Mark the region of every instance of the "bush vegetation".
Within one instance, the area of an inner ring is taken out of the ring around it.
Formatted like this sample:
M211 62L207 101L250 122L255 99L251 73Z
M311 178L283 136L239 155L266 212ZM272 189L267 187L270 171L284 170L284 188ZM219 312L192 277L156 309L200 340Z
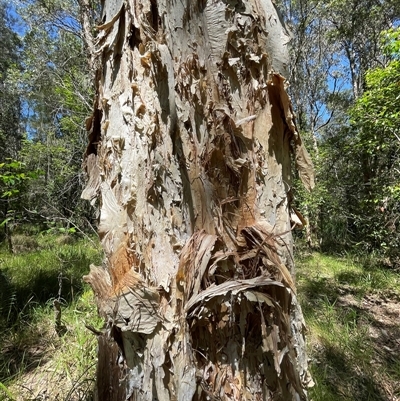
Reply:
M28 252L13 254L4 246L0 252L0 323L1 327L0 344L0 399L38 399L46 396L53 400L89 400L93 389L96 354L96 338L86 325L101 329L103 322L98 316L92 292L82 281L82 273L87 271L90 263L101 263L102 253L98 244L87 239L75 238L72 243L65 235L59 236L45 233L37 236L37 246ZM56 324L54 305L54 300L60 301L61 309L61 325Z

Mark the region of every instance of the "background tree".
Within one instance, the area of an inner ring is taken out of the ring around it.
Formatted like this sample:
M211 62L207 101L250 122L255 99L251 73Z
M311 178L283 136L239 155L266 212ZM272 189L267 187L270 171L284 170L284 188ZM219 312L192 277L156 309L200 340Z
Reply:
M18 162L22 162L28 171L42 171L41 175L30 181L18 203L19 209L19 222L58 224L62 227L74 226L82 230L88 229L94 220L93 211L79 198L86 180L81 168L86 142L85 120L91 108L92 89L82 31L78 4L73 1L64 2L50 1L21 1L15 3L14 15L17 19L14 23L15 28L18 23L21 34L19 53L23 61L18 69L14 67L8 80L11 88L15 88L15 96L22 112L16 118L16 124L20 127L24 126L26 132L24 141L19 140L19 147L13 156ZM3 54L9 65L14 65L7 52ZM13 148L8 142L4 147L8 152Z
M311 195L296 186L297 203L309 222L307 229L307 242L313 247L321 245L326 249L356 249L355 244L365 244L369 250L378 250L380 245L366 234L375 232L374 225L367 222L372 211L364 209L364 202L359 202L378 182L371 180L372 175L370 151L365 141L359 140L360 128L351 123L350 109L353 103L362 96L367 86L365 78L368 70L384 66L389 58L380 45L381 32L391 27L399 17L399 2L386 1L382 2L370 1L354 2L345 0L325 2L301 0L280 3L287 12L288 22L293 32L291 65L291 86L290 90L302 135L313 148L312 154L317 173L317 186ZM386 231L387 238L392 235Z
M3 229L1 237L10 240L10 222L15 220L16 216L20 210L19 201L28 176L27 172L23 167L21 163L14 161L18 156L23 136L21 123L22 107L19 91L18 83L14 78L21 70L21 52L22 48L21 43L16 33L11 28L12 22L8 10L6 2L0 1L0 8L0 128L0 224Z
M366 75L366 90L350 111L351 120L351 127L354 133L351 144L354 150L353 156L365 161L361 164L355 164L356 176L351 189L358 194L356 208L353 212L355 223L356 233L363 247L368 250L378 249L394 263L398 264L400 254L398 250L399 230L398 218L400 209L399 184L400 171L399 167L400 135L399 127L400 119L400 90L398 85L400 78L400 33L399 28L384 32L382 43L383 53L386 57L386 62L383 66L369 70Z
M282 74L288 61L284 42L288 37L272 2L195 2L145 1L138 3L105 0L95 52L97 66L95 109L90 122L90 140L86 160L89 182L84 194L87 199L100 198L100 237L106 254L105 267L93 266L85 280L91 284L97 296L99 310L108 323L105 333L99 337L97 396L98 400L202 400L208 398L227 400L285 400L306 399L307 371L302 317L292 276L293 271L291 221L291 157L293 153L302 180L309 189L313 186L312 166L295 126Z
M4 161L7 158L15 158L21 145L22 131L20 124L21 107L21 103L16 83L12 79L15 71L18 71L21 67L21 43L17 35L10 27L10 19L7 10L6 2L0 1L0 35L1 39L0 44L0 149L0 159Z

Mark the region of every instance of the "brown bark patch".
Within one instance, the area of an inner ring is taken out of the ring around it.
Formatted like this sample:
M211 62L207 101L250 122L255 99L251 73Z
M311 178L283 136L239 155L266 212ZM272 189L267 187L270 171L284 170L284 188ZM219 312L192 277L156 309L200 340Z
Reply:
M129 288L135 288L142 280L140 274L134 271L134 266L137 266L139 262L137 258L128 247L127 243L123 242L119 247L117 251L112 254L109 260L111 268L110 269L112 284L113 294L121 294Z

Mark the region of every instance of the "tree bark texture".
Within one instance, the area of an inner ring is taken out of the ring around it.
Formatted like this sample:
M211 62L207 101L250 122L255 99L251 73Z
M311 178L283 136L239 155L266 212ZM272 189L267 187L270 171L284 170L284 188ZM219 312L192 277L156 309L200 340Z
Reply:
M314 186L312 164L297 132L283 76L287 59L286 44L289 39L271 0L106 0L103 5L103 24L99 26L96 44L96 95L94 113L87 121L90 142L86 157L86 169L90 180L82 196L92 201L99 200L100 212L99 234L106 254L104 266L93 266L85 278L96 294L99 311L107 320L106 333L99 338L99 357L96 390L98 400L178 400L305 400L308 377L304 338L304 326L293 279L291 219L300 216L290 207L292 164L293 159L307 188Z

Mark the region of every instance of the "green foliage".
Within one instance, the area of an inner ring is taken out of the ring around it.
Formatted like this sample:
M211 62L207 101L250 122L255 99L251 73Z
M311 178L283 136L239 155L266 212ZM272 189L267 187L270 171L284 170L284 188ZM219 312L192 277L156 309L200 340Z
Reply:
M398 216L400 212L400 193L399 189L400 175L400 61L400 29L383 32L383 52L388 58L385 66L369 70L366 75L366 89L363 95L359 98L350 112L352 126L355 133L352 143L353 153L360 159L358 184L364 188L359 197L358 210L355 214L357 224L359 243L368 243L373 248L378 249L396 263L400 263L400 252L397 247L400 239L400 229L398 221Z
M357 248L364 252L381 251L384 257L389 256L394 263L397 238L396 216L398 212L398 168L396 164L398 149L399 105L398 86L398 34L395 29L386 31L379 47L382 30L388 29L400 14L400 3L388 0L379 3L368 0L333 0L326 2L309 0L291 2L281 1L281 6L285 8L289 23L294 33L291 70L290 87L300 133L311 151L316 171L316 187L312 194L305 193L298 181L294 184L295 205L309 220L308 232L299 234L306 237L310 245L331 250ZM356 106L351 107L357 98Z
M396 60L400 59L400 33L399 28L391 28L391 29L384 31L382 35L382 45L384 54L391 60Z
M14 160L8 159L7 162L0 163L0 197L9 199L21 193L29 180L36 179L43 173L39 170L35 171L30 171L26 169L26 165L24 163Z
M11 25L15 27L17 22L22 28L23 35L19 38L10 28L8 7L0 7L0 31L7 41L3 44L8 48L0 54L0 85L10 89L18 104L13 113L15 126L2 129L2 121L5 121L0 93L0 148L5 152L0 161L8 163L6 159L10 154L24 165L25 173L42 171L43 175L32 176L22 184L23 176L3 176L2 183L4 199L12 200L12 204L4 208L2 222L9 218L22 224L59 222L67 230L77 226L81 230L89 230L94 221L94 212L80 197L85 181L82 165L87 139L84 120L91 113L93 92L79 18L79 7L76 1L44 1L16 0L13 15L18 12L18 20ZM19 134L24 125L26 130L25 139ZM11 104L11 97L4 100L4 107ZM18 138L18 146L13 144L11 138ZM6 77L3 85L2 76Z
M4 228L4 232L6 235L10 235L10 225L14 224L18 221L22 221L25 213L24 208L24 201L26 197L30 181L38 179L42 172L38 170L28 170L25 164L19 161L7 159L6 162L0 163L0 227Z
M309 47L314 48L316 43L325 43L327 50L316 59L312 51L296 53L296 73L303 70L318 76L305 75L306 79L295 81L293 91L295 99L301 99L295 105L300 117L301 133L311 151L316 170L316 188L310 195L304 191L299 183L295 183L295 199L297 208L305 214L309 221L308 240L313 246L321 246L324 250L357 249L361 252L377 252L386 262L394 266L400 263L400 253L398 246L400 239L398 216L400 212L400 152L400 43L399 29L390 29L381 33L381 28L400 13L399 6L389 1L377 4L364 1L359 4L355 12L348 15L346 4L355 4L346 0L336 0L326 4L307 2L298 5L300 22L299 34L303 28L306 39L309 30L316 39ZM321 68L330 71L337 66L327 53L332 52L338 56L344 70L343 51L346 47L348 53L346 57L352 55L355 69L347 71L347 80L351 78L354 102L348 88L342 87L335 92L336 85L342 78L333 80L333 75L320 84L318 91L314 83L321 80ZM310 16L325 21L326 32L317 32ZM326 122L318 123L318 110L322 110Z
M0 98L0 162L4 160L8 157L16 158L20 145L20 141L22 138L22 133L20 124L21 112L21 101L18 92L18 83L13 79L14 73L20 71L21 65L21 42L17 35L10 27L11 23L6 2L0 1Z

